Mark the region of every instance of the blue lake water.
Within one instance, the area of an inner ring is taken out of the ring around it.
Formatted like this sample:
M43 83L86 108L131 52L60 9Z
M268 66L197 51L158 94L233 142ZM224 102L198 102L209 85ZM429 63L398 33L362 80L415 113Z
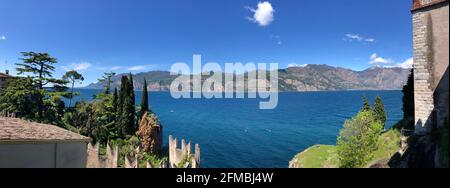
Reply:
M392 126L402 118L402 93L398 91L338 91L330 92L279 93L279 103L277 108L273 110L258 110L259 99L174 99L167 92L149 92L149 98L151 109L156 112L163 125L164 140L167 144L168 134L180 139L184 138L200 144L201 150L201 160L202 167L259 168L284 168L288 166L288 162L298 153L315 144L335 144L336 138L345 120L353 116L361 109L363 96L368 97L372 104L375 96L381 95L388 115L388 126ZM77 99L91 100L93 95L101 92L101 90L78 90L81 94ZM136 91L136 103L140 104L141 92Z

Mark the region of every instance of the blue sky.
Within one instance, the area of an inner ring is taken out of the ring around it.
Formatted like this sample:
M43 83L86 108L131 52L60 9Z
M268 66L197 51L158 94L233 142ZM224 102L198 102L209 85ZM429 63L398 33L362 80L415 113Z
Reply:
M118 73L127 72L137 73L152 70L169 70L171 65L177 62L192 64L192 54L201 54L204 62L228 63L232 62L279 63L280 68L310 64L325 64L358 70L362 70L374 65L391 66L400 66L412 61L412 27L410 10L411 0L271 0L267 1L247 0L78 0L1 0L0 5L0 71L4 72L5 66L14 73L14 63L19 62L20 52L24 51L47 52L59 59L56 76L61 76L66 70L77 69L85 75L86 81L81 85L86 85L95 81L104 72L113 70Z

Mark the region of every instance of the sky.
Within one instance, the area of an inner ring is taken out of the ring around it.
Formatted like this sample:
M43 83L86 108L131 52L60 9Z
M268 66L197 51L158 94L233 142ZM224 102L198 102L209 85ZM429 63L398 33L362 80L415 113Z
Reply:
M46 52L57 59L55 77L60 77L68 70L76 70L82 73L86 80L78 86L84 86L96 81L104 72L129 73L136 73L154 70L170 70L171 65L181 61L190 65L194 54L202 54L202 63L215 62L220 64L229 63L278 63L280 68L313 64L324 64L356 70L364 70L372 66L407 67L412 63L412 35L411 0L259 0L75 0L1 0L0 5L0 73L9 68L11 74L15 74L15 63L20 62L20 51Z

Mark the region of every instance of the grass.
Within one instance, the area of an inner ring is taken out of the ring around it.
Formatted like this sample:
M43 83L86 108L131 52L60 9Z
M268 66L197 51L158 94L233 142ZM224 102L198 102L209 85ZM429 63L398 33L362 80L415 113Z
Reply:
M338 163L337 148L336 146L328 145L316 145L309 148L303 152L297 155L294 159L295 163L298 168L336 168L339 166Z
M386 164L391 158L394 154L400 150L400 132L396 129L391 129L381 135L380 136L378 143L378 149L374 152L374 156L372 160L368 163L367 167L368 167L376 163L382 163Z
M293 160L298 168L339 168L339 161L337 153L337 147L330 145L316 145L309 148L303 152L295 156ZM386 164L395 153L399 151L400 147L400 132L396 129L391 129L380 135L378 143L378 149L374 152L374 156L372 160L365 167L369 167L374 164L379 163Z

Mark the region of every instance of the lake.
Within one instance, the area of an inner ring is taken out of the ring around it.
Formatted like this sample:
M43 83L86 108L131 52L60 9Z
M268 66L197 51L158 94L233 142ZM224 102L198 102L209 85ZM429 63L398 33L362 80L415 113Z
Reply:
M388 117L386 126L390 127L402 118L402 91L336 91L329 92L279 93L279 100L278 107L273 110L258 110L259 100L249 99L173 99L168 92L149 92L149 102L152 110L156 112L163 126L164 141L167 145L168 136L172 135L180 140L182 138L200 144L201 150L201 167L228 168L287 168L290 160L298 153L315 144L330 144L334 145L338 134L345 120L355 115L362 108L362 97L366 96L372 104L377 94L382 97ZM91 100L93 95L103 91L79 89L80 95L76 100ZM136 90L136 103L140 105L141 92Z

